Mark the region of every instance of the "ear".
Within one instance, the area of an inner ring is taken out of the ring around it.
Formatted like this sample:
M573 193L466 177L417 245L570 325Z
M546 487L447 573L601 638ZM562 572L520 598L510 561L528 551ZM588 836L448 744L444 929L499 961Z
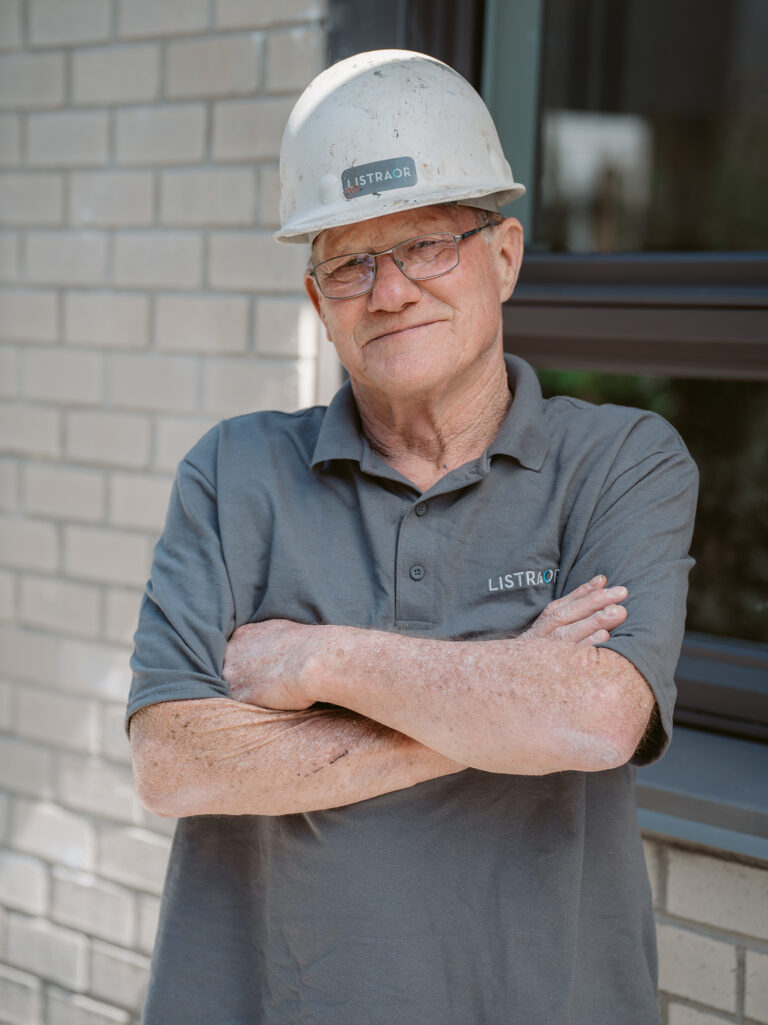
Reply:
M522 224L515 218L510 217L503 220L496 230L500 293L501 303L510 298L516 285L522 261L524 244Z
M326 330L326 337L331 341L326 320L324 314L322 302L322 297L313 278L306 272L304 278L304 285L307 295L311 302Z

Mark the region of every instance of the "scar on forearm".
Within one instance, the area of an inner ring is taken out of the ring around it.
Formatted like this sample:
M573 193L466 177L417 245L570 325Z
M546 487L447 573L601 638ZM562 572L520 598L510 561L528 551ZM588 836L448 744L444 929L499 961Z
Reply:
M327 764L331 765L342 758L349 754L349 749L344 750L330 760ZM322 764L313 769L312 768L311 774L316 774L328 766ZM302 776L308 776L310 773L298 772L297 775Z

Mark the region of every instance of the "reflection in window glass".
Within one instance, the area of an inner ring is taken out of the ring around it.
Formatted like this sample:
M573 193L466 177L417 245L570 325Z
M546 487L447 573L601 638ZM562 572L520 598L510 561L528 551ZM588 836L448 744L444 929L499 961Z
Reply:
M761 0L546 0L540 92L541 104L535 244L538 248L573 252L745 250L768 249L768 61L764 58L768 31L768 2Z
M696 565L691 575L687 625L689 629L744 640L768 642L768 383L655 378L568 371L539 371L544 395L571 394L595 403L610 402L650 409L664 416L680 432L700 470L700 494L692 550Z

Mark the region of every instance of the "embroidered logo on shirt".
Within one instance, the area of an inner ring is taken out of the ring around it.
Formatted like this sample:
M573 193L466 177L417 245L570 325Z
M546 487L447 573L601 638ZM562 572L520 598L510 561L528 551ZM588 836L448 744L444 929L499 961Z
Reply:
M543 586L549 584L556 583L559 575L559 568L533 569L512 572L489 578L487 586L489 592L497 592Z

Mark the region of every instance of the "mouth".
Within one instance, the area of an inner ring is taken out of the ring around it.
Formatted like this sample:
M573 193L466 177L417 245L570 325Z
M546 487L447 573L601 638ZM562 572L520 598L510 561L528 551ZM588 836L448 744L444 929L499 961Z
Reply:
M401 337L415 330L433 325L440 322L439 320L428 320L426 321L407 325L400 327L394 327L370 338L363 344L366 345L372 342Z

